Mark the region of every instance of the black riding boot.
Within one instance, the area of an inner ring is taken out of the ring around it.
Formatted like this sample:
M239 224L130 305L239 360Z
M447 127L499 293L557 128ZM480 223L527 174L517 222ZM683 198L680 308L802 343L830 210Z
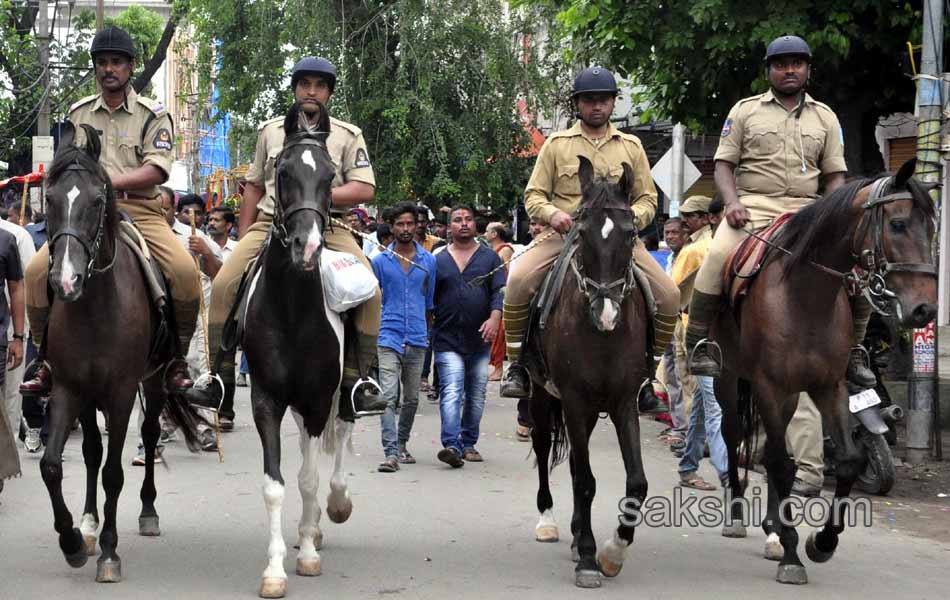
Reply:
M500 396L508 398L524 398L530 396L530 382L529 375L525 367L518 362L512 362L509 366L508 370L500 386Z
M377 360L377 340L375 336L362 335L355 333L355 328L347 327L344 345L344 367L340 390L340 404L339 415L345 420L382 413L386 407L386 402L378 392L378 383L371 373L375 373ZM349 345L354 342L357 344L355 349ZM361 374L365 374L365 379Z
M685 340L686 350L688 354L688 367L691 375L700 376L719 377L721 370L721 365L709 352L709 348L715 343L707 340L711 323L718 313L720 306L720 297L694 290L692 296L689 308L689 317Z

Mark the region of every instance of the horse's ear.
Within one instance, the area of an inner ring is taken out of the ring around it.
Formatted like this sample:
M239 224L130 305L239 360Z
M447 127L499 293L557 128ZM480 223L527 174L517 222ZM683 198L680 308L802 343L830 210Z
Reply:
M904 163L899 170L896 176L895 175L894 187L899 189L904 188L915 172L916 164L916 158L911 158Z
M88 155L95 161L98 163L101 151L101 142L98 133L95 128L87 124L82 124L81 126L85 134L86 139L85 150Z
M587 190L592 183L593 177L593 167L590 161L586 157L578 155L579 165L578 172L582 195L583 195L585 190Z
M623 172L618 183L621 188L627 196L631 196L635 181L635 175L633 169L627 162L622 163Z
M71 121L66 121L60 126L59 133L59 143L58 148L65 148L74 145L75 135L76 132L75 127Z
M288 110L285 116L283 127L286 137L289 137L298 131L299 124L299 119L301 114L302 114L296 101Z

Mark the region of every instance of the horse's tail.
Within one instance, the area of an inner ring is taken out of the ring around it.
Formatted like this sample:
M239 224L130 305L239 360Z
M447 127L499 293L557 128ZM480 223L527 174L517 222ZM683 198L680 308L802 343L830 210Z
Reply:
M751 382L739 378L737 388L737 408L740 424L740 429L745 458L744 462L745 470L742 480L748 483L748 473L757 453L758 445L758 413L752 390Z
M549 406L552 435L552 447L550 462L550 469L552 470L567 459L570 453L570 442L567 434L561 402L561 400L553 396L550 396Z
M199 439L199 425L203 423L213 427L215 423L211 423L191 409L184 394L170 391L166 396L165 409L166 415L178 428L183 435L187 446L190 451L195 453L201 451L201 445Z
M321 443L322 451L327 454L332 454L336 452L338 442L340 435L337 425L337 418L339 410L339 403L341 400L341 393L339 388L333 395L330 412L326 423L321 434ZM351 440L349 450L352 451L352 442Z

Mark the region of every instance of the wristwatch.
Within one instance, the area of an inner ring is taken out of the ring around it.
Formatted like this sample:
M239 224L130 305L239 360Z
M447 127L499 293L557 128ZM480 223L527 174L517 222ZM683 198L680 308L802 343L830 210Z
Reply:
M25 336L24 334L20 334L14 333L12 337L13 337L14 340L18 340L22 341L25 340Z

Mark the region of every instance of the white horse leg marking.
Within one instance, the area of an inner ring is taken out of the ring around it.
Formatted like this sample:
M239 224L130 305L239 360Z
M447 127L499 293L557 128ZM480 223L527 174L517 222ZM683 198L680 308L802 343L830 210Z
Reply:
M784 555L784 549L781 544L780 538L778 534L773 532L773 533L768 534L765 546L764 557L770 560L781 560Z
M334 470L330 482L330 492L327 499L327 512L332 521L336 523L343 523L350 517L352 510L352 505L345 475L344 464L344 457L345 449L349 446L354 424L336 418L337 438L337 444L335 450L335 457Z
M535 530L536 536L536 540L540 542L557 542L559 538L558 528L551 509L547 509L541 514Z
M320 556L317 551L317 542L322 543L322 536L318 524L320 509L317 499L317 493L319 485L319 469L317 461L319 438L310 436L307 432L303 419L298 413L292 412L298 427L300 448L303 460L298 475L298 486L302 501L302 513L298 528L298 540L299 548L296 571L299 575L314 576L321 574Z
M281 523L281 510L284 497L284 485L265 475L263 487L263 495L268 516L269 522L270 540L268 548L268 564L263 573L262 587L267 584L267 579L281 579L286 580L286 574L283 564L286 553L286 546L282 536Z
M614 223L608 216L605 219L604 225L602 226L601 233L603 239L606 240L614 228Z
M629 544L626 540L622 539L616 531L612 539L607 540L598 554L597 560L604 575L608 577L613 577L620 573Z
M99 524L95 517L90 513L84 513L81 518L79 528L84 541L86 555L91 556L96 555L97 532Z

